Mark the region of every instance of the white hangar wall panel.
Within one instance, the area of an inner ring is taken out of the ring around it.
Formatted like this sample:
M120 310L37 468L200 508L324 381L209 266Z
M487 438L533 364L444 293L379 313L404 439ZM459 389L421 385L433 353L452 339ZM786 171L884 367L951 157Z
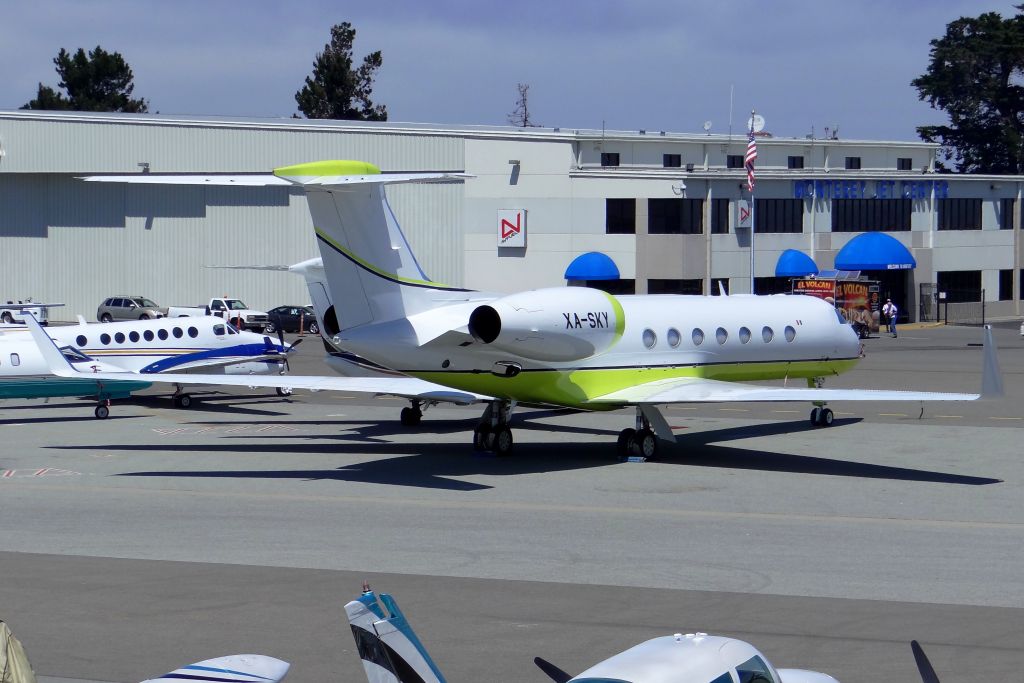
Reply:
M463 162L462 139L452 135L406 134L368 128L364 131L320 122L307 128L297 123L188 121L154 118L110 117L84 117L77 119L72 115L57 115L45 120L0 117L0 130L6 154L0 165L0 173L64 172L69 173L116 173L139 172L138 163L148 163L152 172L194 173L269 172L273 167L326 159L355 159L371 162L386 170L461 170Z

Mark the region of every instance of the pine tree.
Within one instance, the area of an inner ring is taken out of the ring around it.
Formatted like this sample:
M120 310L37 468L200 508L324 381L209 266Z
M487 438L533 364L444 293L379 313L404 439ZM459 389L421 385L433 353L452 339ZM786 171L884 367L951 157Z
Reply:
M308 119L330 119L387 121L387 111L385 105L374 105L370 98L375 74L382 65L381 51L376 51L364 57L362 65L354 70L352 52L356 32L348 21L331 27L331 40L315 58L312 76L306 77L304 87L294 95L299 109Z

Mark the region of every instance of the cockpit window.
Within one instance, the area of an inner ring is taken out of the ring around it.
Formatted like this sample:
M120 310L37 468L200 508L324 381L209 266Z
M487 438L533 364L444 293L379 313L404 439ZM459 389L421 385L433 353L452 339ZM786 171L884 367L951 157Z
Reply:
M60 347L60 351L65 358L72 363L88 362L93 360L73 347L69 346Z
M769 669L765 661L760 657L755 655L745 662L736 667L740 683L778 683L774 678Z
M228 334L237 334L238 330L230 323L225 323L225 325L227 329Z
M729 672L726 672L712 681L711 683L733 683L732 678Z

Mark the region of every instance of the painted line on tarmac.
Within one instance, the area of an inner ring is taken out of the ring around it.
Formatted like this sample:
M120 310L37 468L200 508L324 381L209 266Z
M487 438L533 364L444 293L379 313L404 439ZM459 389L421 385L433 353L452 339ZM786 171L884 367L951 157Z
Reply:
M933 417L943 419L961 419L964 417L960 415L936 415Z
M783 413L794 414L798 414L802 411L794 410L779 410L775 409L777 410L772 410L773 413Z
M284 501L362 506L370 505L401 506L425 509L491 512L495 511L563 514L572 513L578 514L631 515L646 517L664 517L721 520L755 520L806 523L810 524L835 523L971 529L1003 529L1024 533L1024 522L975 521L887 517L827 516L816 514L687 510L664 508L636 508L548 503L526 503L486 501L460 501L349 495L307 495L280 493L212 491L91 486L75 486L77 492L135 494L148 497L158 495L226 499L245 499L258 503L270 499ZM65 486L41 484L32 488L64 493L69 489ZM620 467L632 467L628 463Z
M1020 417L1010 417L994 416L990 416L989 419L996 420L1020 420L1024 419L1024 418Z
M79 475L82 473L63 469L46 467L38 469L11 469L5 470L0 474L0 478L17 478L53 476L66 476Z
M882 416L903 417L907 417L907 414L903 413L880 413L877 415Z
M750 412L750 410L749 409L739 408L719 408L720 411L735 412Z

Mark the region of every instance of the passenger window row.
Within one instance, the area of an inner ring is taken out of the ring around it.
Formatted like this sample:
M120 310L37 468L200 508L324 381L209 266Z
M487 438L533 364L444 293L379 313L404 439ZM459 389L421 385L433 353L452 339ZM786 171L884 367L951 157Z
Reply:
M642 342L646 348L651 349L657 345L657 334L650 328L645 328L642 333ZM678 348L682 339L680 332L675 328L669 328L666 334L666 341L671 348ZM701 346L705 340L705 332L700 328L694 328L691 333L691 340L694 347ZM715 339L719 345L723 345L729 340L729 333L724 327L718 327L715 332ZM763 343L767 344L772 342L775 338L775 331L769 326L764 326L761 331L761 336ZM751 341L752 333L748 327L739 327L738 337L741 344L747 344ZM794 342L796 335L796 331L794 327L787 325L784 329L784 337L787 343Z
M163 341L172 336L177 339L181 338L187 333L190 338L197 338L199 334L198 328L189 326L186 331L179 327L171 328L170 333L165 329L158 329L155 334L152 330L145 330L141 335L136 331L131 331L127 336L119 331L112 336L106 332L100 335L100 344L109 345L113 342L117 344L124 344L126 339L133 343L138 343L142 339L149 343L157 339ZM84 335L78 335L75 342L80 349L89 345L88 338ZM223 330L219 333L215 328L214 334L223 334Z

